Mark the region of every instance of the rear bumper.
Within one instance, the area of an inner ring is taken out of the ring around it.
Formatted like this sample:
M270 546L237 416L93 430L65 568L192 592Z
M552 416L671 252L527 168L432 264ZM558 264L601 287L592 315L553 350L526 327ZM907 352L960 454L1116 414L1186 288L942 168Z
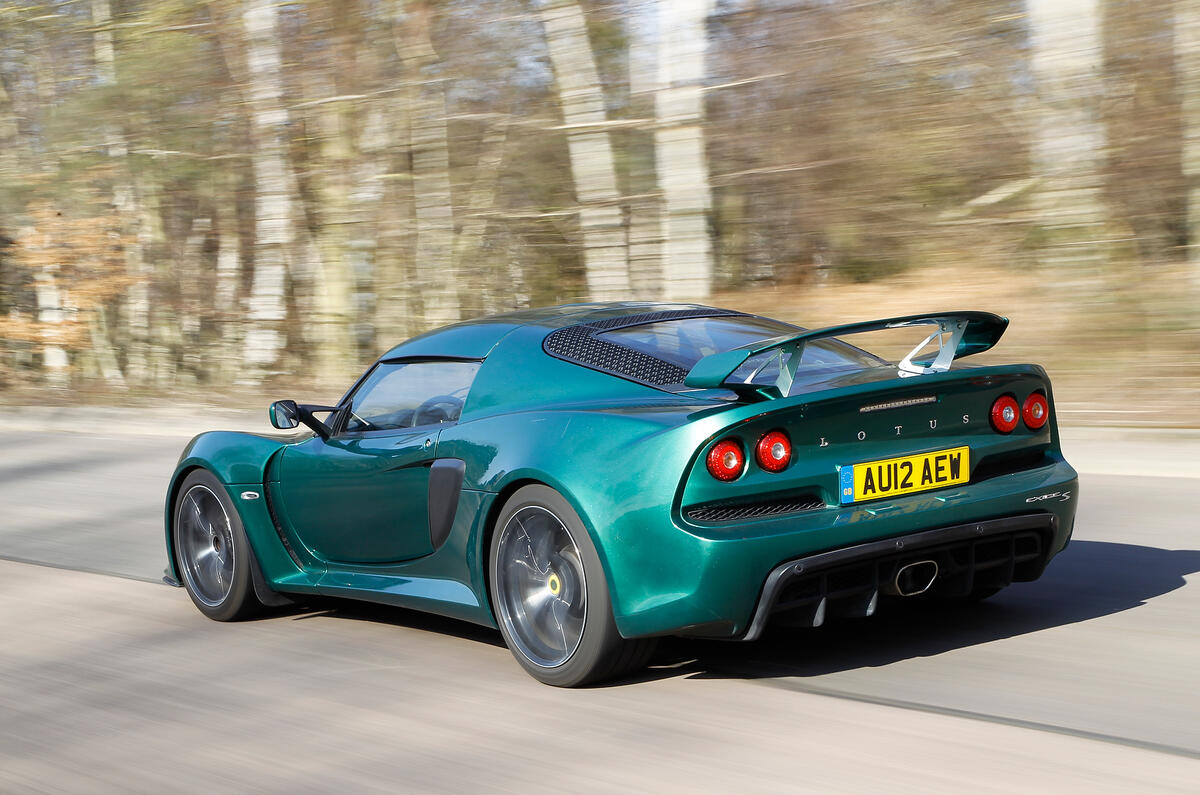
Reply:
M878 558L885 563L895 562L898 540L921 549L1020 530L1040 533L1037 560L1032 566L1023 560L1014 562L1011 581L1033 580L1067 543L1072 532L1078 493L1077 474L1057 454L1047 466L991 478L976 484L859 505L833 506L798 514L703 527L679 523L642 525L643 532L626 534L617 555L609 554L611 587L617 628L624 637L676 635L730 639L752 639L758 636L776 606L796 564L803 563L808 572L822 572L824 567ZM828 611L865 614L877 582L868 590L864 583L860 609L827 601ZM955 570L955 561L946 559L948 574ZM642 549L636 542L643 539L655 541ZM961 576L954 587L966 588ZM985 527L981 537L974 527Z
M819 626L828 613L865 616L873 613L879 597L903 565L932 559L939 568L930 591L950 596L967 596L977 587L1003 587L1015 581L1031 581L1039 578L1047 563L1059 520L1052 514L1039 513L956 525L844 548L789 561L776 567L767 577L752 618L741 640L756 641L774 615L794 626Z

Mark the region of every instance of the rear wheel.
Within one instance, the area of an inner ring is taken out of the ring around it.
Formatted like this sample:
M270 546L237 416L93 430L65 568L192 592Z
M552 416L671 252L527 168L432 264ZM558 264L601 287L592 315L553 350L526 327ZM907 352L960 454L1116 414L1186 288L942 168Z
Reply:
M609 593L599 557L579 517L562 496L548 487L538 485L523 487L512 496L500 514L490 547L490 596L504 640L520 664L538 680L551 685L569 687L606 679L646 664L655 644L653 639L626 640L620 637L614 622Z
M214 620L229 621L249 617L261 607L253 588L249 547L240 518L220 482L207 470L195 470L187 476L179 490L174 510L173 534L175 555L182 581L190 597L200 611Z

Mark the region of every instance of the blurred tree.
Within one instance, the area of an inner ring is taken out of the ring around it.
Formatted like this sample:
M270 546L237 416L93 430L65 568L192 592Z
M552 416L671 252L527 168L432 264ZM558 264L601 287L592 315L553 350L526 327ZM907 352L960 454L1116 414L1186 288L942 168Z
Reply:
M662 265L663 295L667 300L693 300L706 298L711 290L713 268L710 229L712 203L704 133L704 85L706 60L707 18L712 6L711 0L659 0L659 26L658 81L656 101L656 159L660 189L664 197L662 225L663 255Z
M1033 150L1035 171L1043 182L1038 192L1039 221L1047 233L1042 245L1042 254L1048 264L1095 268L1105 263L1107 254L1106 231L1110 216L1103 193L1102 168L1107 144L1100 103L1103 95L1102 7L1099 0L1027 0L1033 50L1032 63L1038 94L1037 132Z
M424 308L423 321L430 326L444 325L460 320L459 273L454 254L454 206L452 201L445 79L441 73L443 66L433 46L430 31L432 10L426 3L401 1L397 41L408 89L408 121L416 238L415 261L419 269L418 286Z
M288 276L296 242L294 227L295 212L293 208L294 191L287 158L289 115L283 100L283 67L279 49L281 34L278 5L271 0L245 0L242 13L246 45L246 75L251 116L252 162L255 181L255 237L252 292L249 303L249 327L245 335L243 359L252 378L277 368L286 339L283 324L287 317L285 298Z
M48 381L52 386L67 387L70 381L68 350L81 351L99 375L110 381L116 365L105 339L108 307L127 287L129 280L125 274L124 241L116 214L75 219L47 205L39 205L30 209L31 225L21 230L12 259L14 266L30 274L36 295L37 311L31 321L10 315L4 331L18 340L38 343Z
M89 302L66 252L35 267L14 254L3 261L0 302L7 376L33 380L32 347L49 348L52 379L156 389L195 383L262 382L273 373L311 373L314 381L339 382L395 339L478 313L591 298L701 298L712 290L805 284L886 278L913 263L1099 263L1116 237L1134 240L1130 262L1167 262L1195 249L1200 183L1195 1L1178 0L909 0L856 4L809 0L548 0L531 5L521 0L315 0L293 3L235 0L92 0L79 4L19 0L0 7L0 225L8 232L47 225L33 216L49 205L73 223L104 217L119 239L124 268L103 270L121 289Z
M576 0L544 0L541 13L559 92L576 197L590 300L617 300L628 297L630 288L626 231L621 209L615 162L604 99L583 12Z
M1174 41L1182 121L1182 145L1181 170L1186 182L1186 259L1194 266L1200 266L1200 3L1195 0L1174 0Z

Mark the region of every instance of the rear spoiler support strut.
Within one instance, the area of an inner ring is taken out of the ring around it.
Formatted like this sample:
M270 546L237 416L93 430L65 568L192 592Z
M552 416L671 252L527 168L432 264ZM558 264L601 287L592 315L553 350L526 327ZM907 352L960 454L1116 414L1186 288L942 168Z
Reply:
M783 397L789 394L805 344L810 341L894 328L914 326L936 326L937 330L929 335L899 363L899 374L904 377L946 372L956 358L986 351L996 344L1008 326L1008 319L991 313L963 311L904 316L822 328L769 339L704 357L691 368L684 382L686 386L698 388L729 388L746 397ZM780 361L780 373L773 388L747 383L726 383L727 379L750 357L772 350L777 351ZM939 351L932 359L920 360L915 358L935 340L939 343Z
M938 318L938 329L927 337L907 354L898 364L901 377L929 374L948 371L955 357L959 345L968 325L968 320L955 318ZM939 347L938 355L929 363L913 362L913 358L936 340Z

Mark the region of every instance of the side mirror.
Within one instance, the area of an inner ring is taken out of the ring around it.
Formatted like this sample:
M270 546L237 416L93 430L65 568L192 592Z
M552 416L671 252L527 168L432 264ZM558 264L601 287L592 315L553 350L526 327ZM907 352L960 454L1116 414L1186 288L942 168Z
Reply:
M280 400L272 403L269 408L269 416L272 426L278 429L292 429L298 427L300 420L300 409L294 400Z

